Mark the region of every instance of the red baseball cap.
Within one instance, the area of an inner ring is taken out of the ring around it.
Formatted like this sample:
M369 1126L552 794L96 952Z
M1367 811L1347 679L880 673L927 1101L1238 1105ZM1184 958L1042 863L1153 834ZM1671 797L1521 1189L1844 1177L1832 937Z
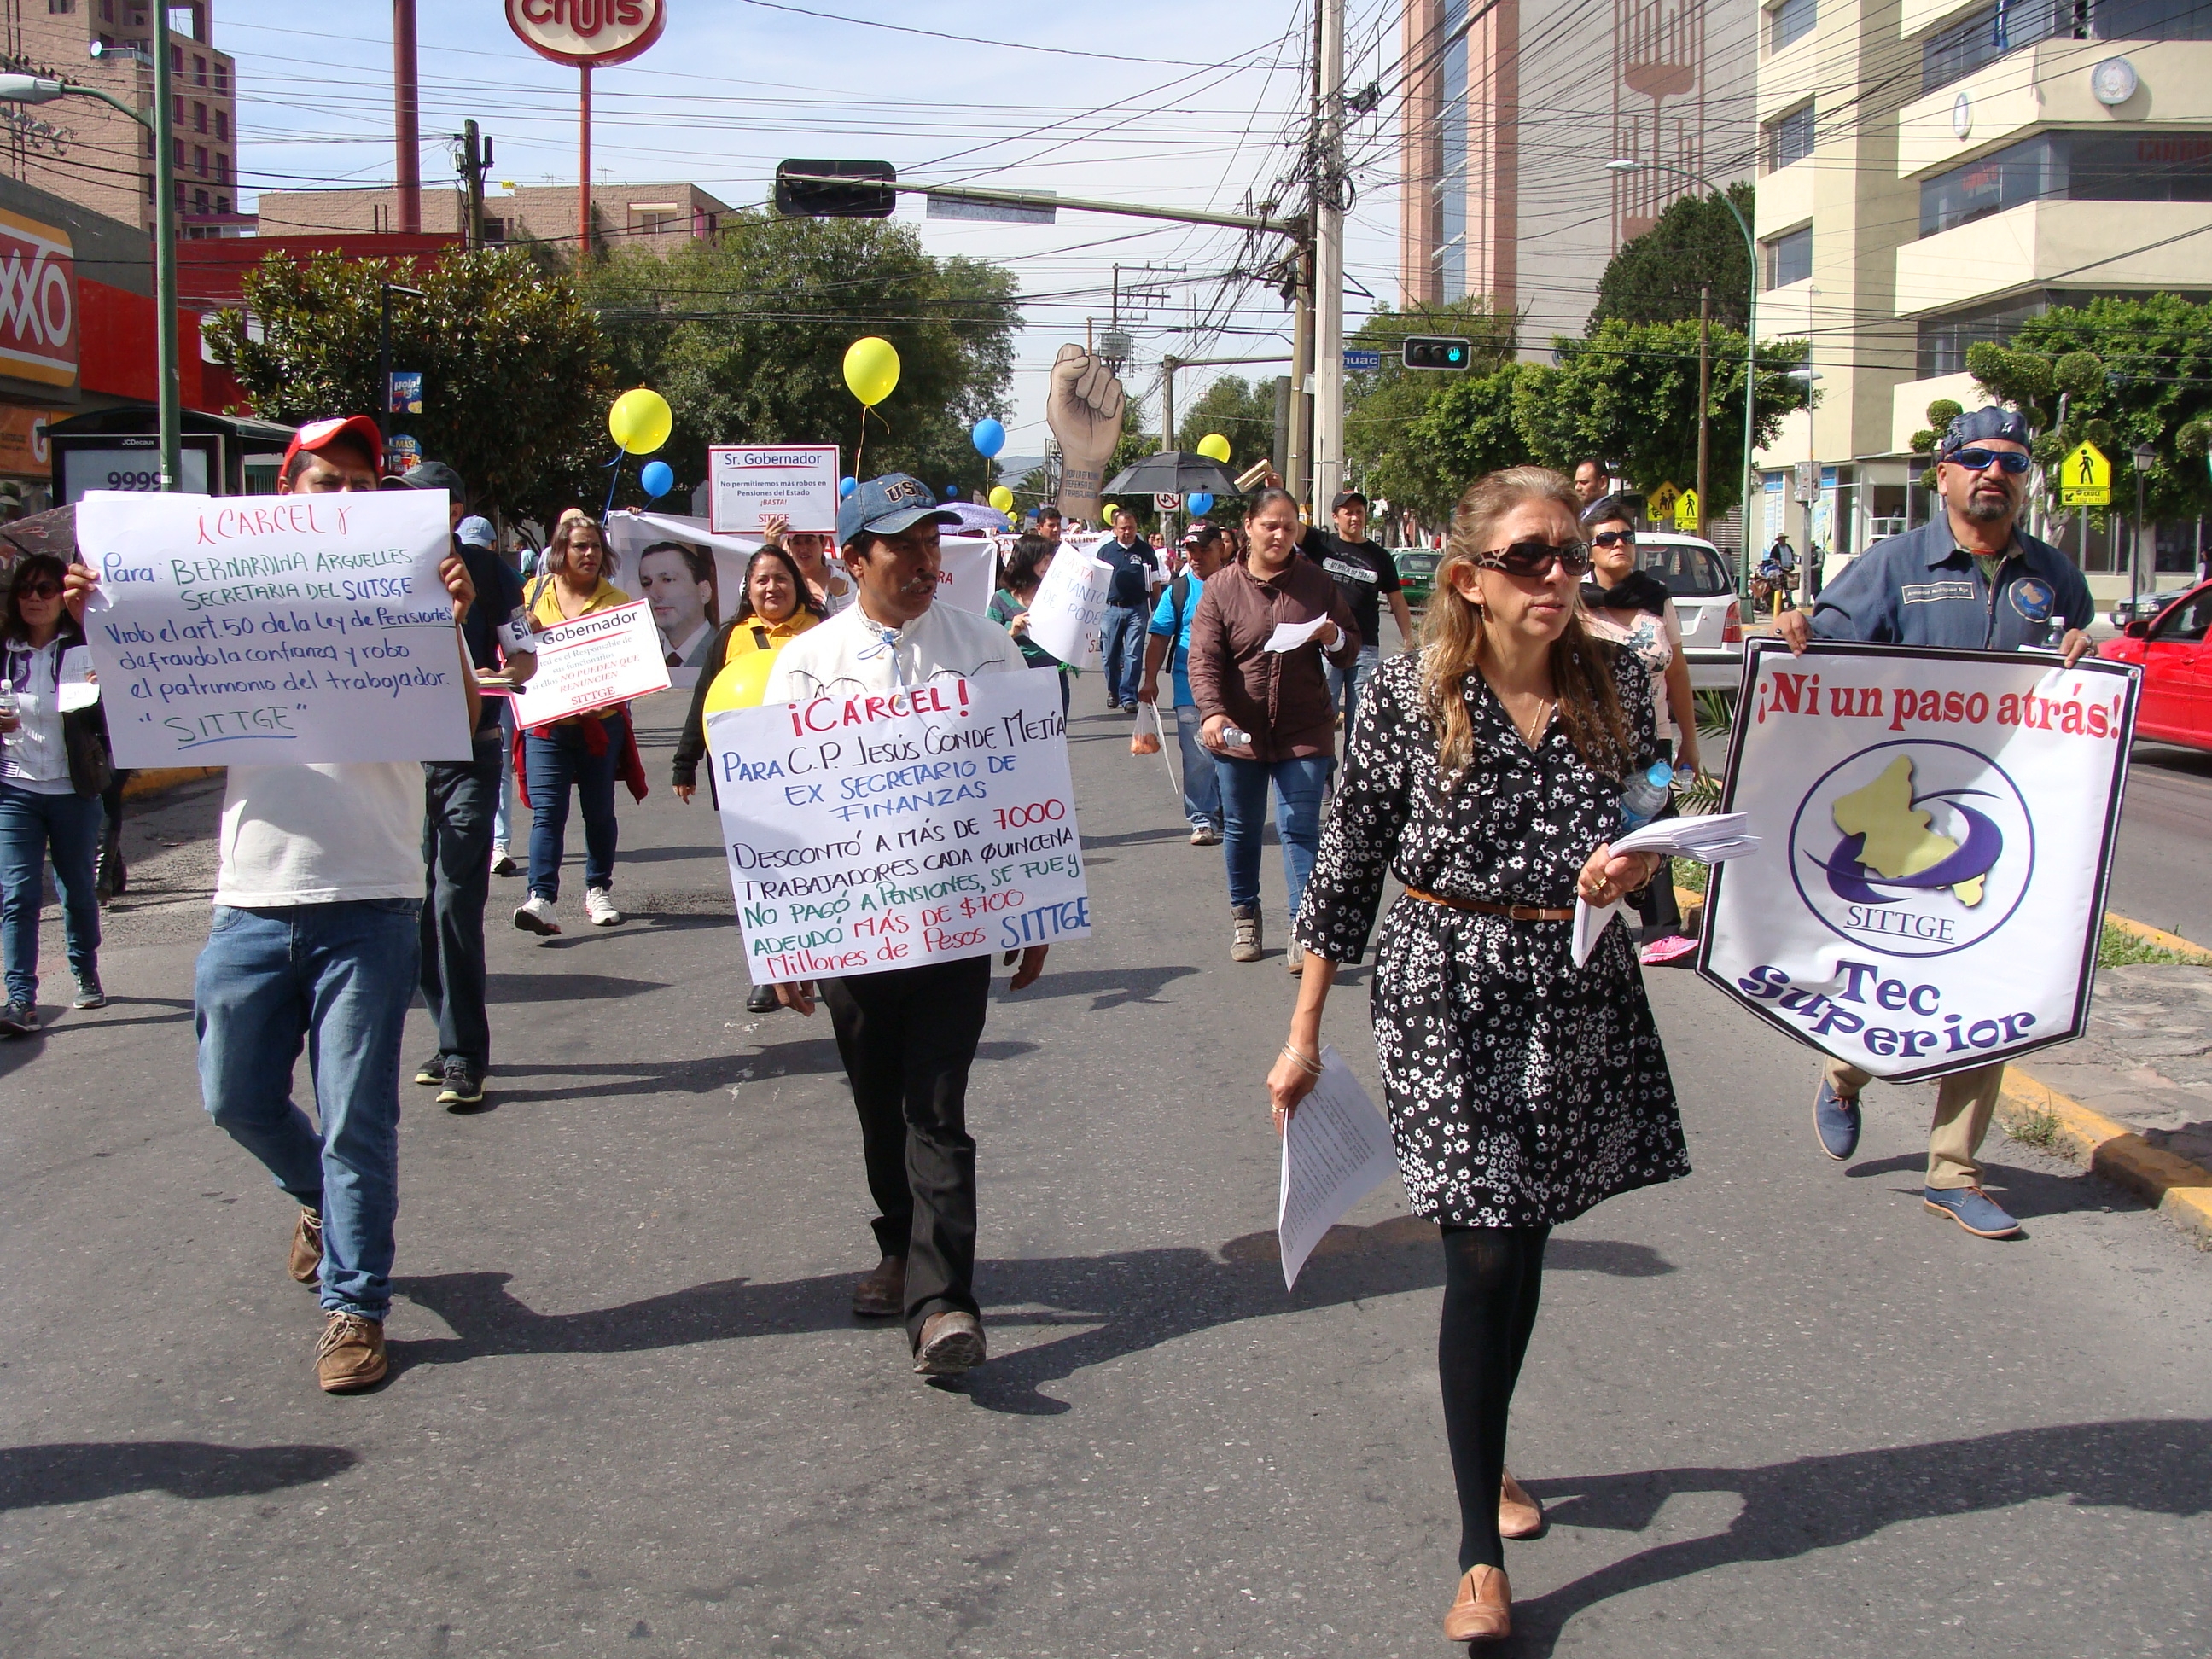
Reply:
M343 436L349 435L364 447L374 469L381 471L384 442L382 433L373 418L359 415L313 420L301 425L287 445L282 465L286 469L301 450L318 453Z

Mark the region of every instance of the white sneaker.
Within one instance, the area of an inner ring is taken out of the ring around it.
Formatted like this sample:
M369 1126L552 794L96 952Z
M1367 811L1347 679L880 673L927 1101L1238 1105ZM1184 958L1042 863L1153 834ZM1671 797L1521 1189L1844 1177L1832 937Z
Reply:
M562 931L554 918L554 902L541 896L532 895L514 912L514 924L520 930L541 935L557 935Z
M623 917L611 899L610 891L603 888L586 888L584 903L588 921L594 926L607 927L619 923Z

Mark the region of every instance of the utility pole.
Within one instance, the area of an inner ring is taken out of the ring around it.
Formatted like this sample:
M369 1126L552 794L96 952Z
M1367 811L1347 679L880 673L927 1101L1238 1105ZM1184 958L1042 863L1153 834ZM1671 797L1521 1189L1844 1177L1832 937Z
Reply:
M578 247L576 258L579 268L589 262L592 253L591 113L591 65L587 64L580 66L580 187Z
M176 172L171 47L167 0L153 6L153 112L155 209L156 253L157 412L163 490L183 491L180 436L181 419L175 245L177 233Z
M416 0L392 0L395 139L398 229L405 234L420 234L422 226Z
M489 145L482 139L478 123L471 118L464 123L464 162L465 200L464 232L465 248L479 252L485 245L483 228L484 176L490 164Z
M1291 374L1290 377L1289 431L1283 471L1285 486L1302 505L1311 502L1312 495L1309 470L1310 399L1308 391L1312 374L1314 320L1311 248L1310 244L1297 254L1297 284L1294 313Z
M1709 332L1711 313L1711 289L1708 285L1700 289L1698 404L1698 414L1696 485L1700 530L1710 537L1711 512L1709 502L1710 377ZM1750 505L1747 499L1740 507L1747 559L1750 543L1749 519Z
M1312 457L1314 519L1319 524L1343 481L1343 106L1342 91L1345 0L1318 0L1317 157L1314 184L1315 223L1313 381L1315 393Z
M1174 393L1174 376L1178 360L1170 355L1162 358L1163 447L1170 451L1176 449Z

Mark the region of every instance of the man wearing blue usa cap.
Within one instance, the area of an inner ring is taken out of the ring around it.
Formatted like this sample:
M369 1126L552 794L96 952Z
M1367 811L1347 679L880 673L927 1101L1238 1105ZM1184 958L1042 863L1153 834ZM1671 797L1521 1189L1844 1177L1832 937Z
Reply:
M990 961L988 954L821 981L860 1119L881 1263L856 1286L853 1310L862 1316L905 1317L917 1373L942 1376L969 1370L985 1358L984 1334L972 1285L976 1229L975 1146L965 1126L965 1090L988 1008ZM765 703L890 691L939 679L1027 671L1012 636L982 616L938 605L940 526L958 521L919 479L895 473L861 483L841 504L837 538L857 592L856 603L782 647L765 686ZM1041 975L1048 947L1028 947L1008 988L1024 990ZM814 988L801 983L777 988L786 1005L811 1016Z
M1821 592L1810 622L1801 610L1784 614L1778 629L1793 651L1802 652L1812 638L1974 649L2053 648L2069 667L2087 652L2094 603L2083 577L2062 551L2018 530L2017 520L2031 466L2027 425L2014 411L1990 405L1955 417L1940 444L1936 476L1944 512L1921 527L1874 544ZM2019 1233L2018 1224L1982 1190L1977 1156L1993 1114L2005 1067L2001 1063L1948 1073L1940 1080L1923 1196L1925 1206L1978 1237L2002 1239ZM1815 1097L1815 1131L1826 1155L1841 1163L1854 1155L1863 1125L1859 1097L1870 1074L1832 1060Z

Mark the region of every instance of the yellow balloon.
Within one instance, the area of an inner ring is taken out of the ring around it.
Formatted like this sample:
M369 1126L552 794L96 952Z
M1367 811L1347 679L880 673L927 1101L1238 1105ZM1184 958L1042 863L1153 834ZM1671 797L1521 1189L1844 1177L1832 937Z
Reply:
M843 375L850 391L864 405L873 406L886 398L897 385L901 366L897 352L890 342L878 337L864 337L849 346L843 360Z
M1015 495L1010 489L1003 485L994 487L989 493L988 499L989 505L1002 513L1010 513L1015 505Z
M623 450L632 454L649 453L665 446L672 428L672 412L662 395L641 386L622 394L612 404L608 417L609 432Z
M1196 453L1225 465L1232 453L1231 444L1224 435L1216 433L1203 436L1196 447Z

